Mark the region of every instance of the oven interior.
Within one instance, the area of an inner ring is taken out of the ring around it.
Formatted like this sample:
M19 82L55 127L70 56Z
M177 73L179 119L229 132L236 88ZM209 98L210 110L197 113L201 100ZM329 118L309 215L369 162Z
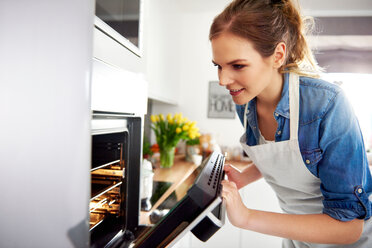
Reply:
M118 239L122 240L124 235L126 239L134 238L134 234L138 228L139 210L139 191L140 169L142 153L141 146L141 134L142 122L141 118L133 115L112 113L93 112L92 129L91 182L91 195L89 207L90 223L90 247L110 247Z

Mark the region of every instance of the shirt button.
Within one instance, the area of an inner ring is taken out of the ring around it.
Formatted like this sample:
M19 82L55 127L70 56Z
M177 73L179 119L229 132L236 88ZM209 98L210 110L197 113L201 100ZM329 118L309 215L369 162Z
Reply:
M280 115L277 113L275 113L275 116L278 117Z
M361 194L363 191L360 187L358 190L358 194L359 192Z
M305 164L310 164L310 160L307 159L305 162L307 163Z
M277 133L279 136L281 134L281 130L280 129Z

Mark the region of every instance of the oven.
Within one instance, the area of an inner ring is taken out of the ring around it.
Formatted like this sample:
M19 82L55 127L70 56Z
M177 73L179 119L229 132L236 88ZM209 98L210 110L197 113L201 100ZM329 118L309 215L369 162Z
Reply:
M129 240L134 236L139 225L140 201L139 197L140 193L140 171L142 155L142 117L134 114L105 112L101 111L93 111L91 141L92 139L91 167L90 171L91 181L91 194L89 208L90 224L90 241L91 247L114 247L115 241L120 240L124 237Z
M119 68L98 59L94 59L92 71L91 120L91 158L90 175L91 187L89 206L89 223L90 247L116 247L124 240L133 240L139 228L140 204L140 183L141 173L144 118L147 111L147 83L141 74Z
M142 212L141 217L140 195L144 117L147 111L147 88L146 83L141 75L124 70L95 59L93 63L92 78L92 91L91 148L91 164L90 168L91 188L89 206L89 223L90 247L95 248L121 248L136 247L140 248L155 247L171 247L189 231L193 232L200 240L205 241L224 225L224 209L220 195L220 182L223 177L224 156L220 154L213 154L200 165L185 182L178 186L184 193L174 199L172 194L163 202L167 202L167 209L163 209L159 205L157 210L169 210L166 214L156 221L152 221L151 217L156 211L149 213Z

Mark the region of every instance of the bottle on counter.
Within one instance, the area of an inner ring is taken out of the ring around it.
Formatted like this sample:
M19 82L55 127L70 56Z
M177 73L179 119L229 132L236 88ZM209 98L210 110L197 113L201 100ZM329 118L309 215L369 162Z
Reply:
M141 197L141 210L145 211L149 211L150 210L152 206L150 200L152 195L153 187L153 179L154 173L152 168L152 164L149 160L145 159L143 159L141 171L140 195Z

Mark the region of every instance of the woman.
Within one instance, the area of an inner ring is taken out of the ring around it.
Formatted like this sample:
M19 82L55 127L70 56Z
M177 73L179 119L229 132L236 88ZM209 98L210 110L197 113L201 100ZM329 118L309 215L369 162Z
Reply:
M371 202L368 198L372 191L372 182L359 125L345 96L339 87L316 78L318 70L303 34L304 25L297 9L289 0L276 1L262 0L235 0L222 13L215 18L210 30L210 38L213 54L213 63L217 66L220 85L226 87L236 104L238 114L245 128L245 132L240 140L245 151L255 164L240 172L227 164L224 168L229 180L223 181L222 197L226 200L227 214L231 223L238 227L266 234L283 237L283 247L372 247L372 239ZM275 192L284 213L274 213L248 209L242 202L238 190L261 177L265 178Z

